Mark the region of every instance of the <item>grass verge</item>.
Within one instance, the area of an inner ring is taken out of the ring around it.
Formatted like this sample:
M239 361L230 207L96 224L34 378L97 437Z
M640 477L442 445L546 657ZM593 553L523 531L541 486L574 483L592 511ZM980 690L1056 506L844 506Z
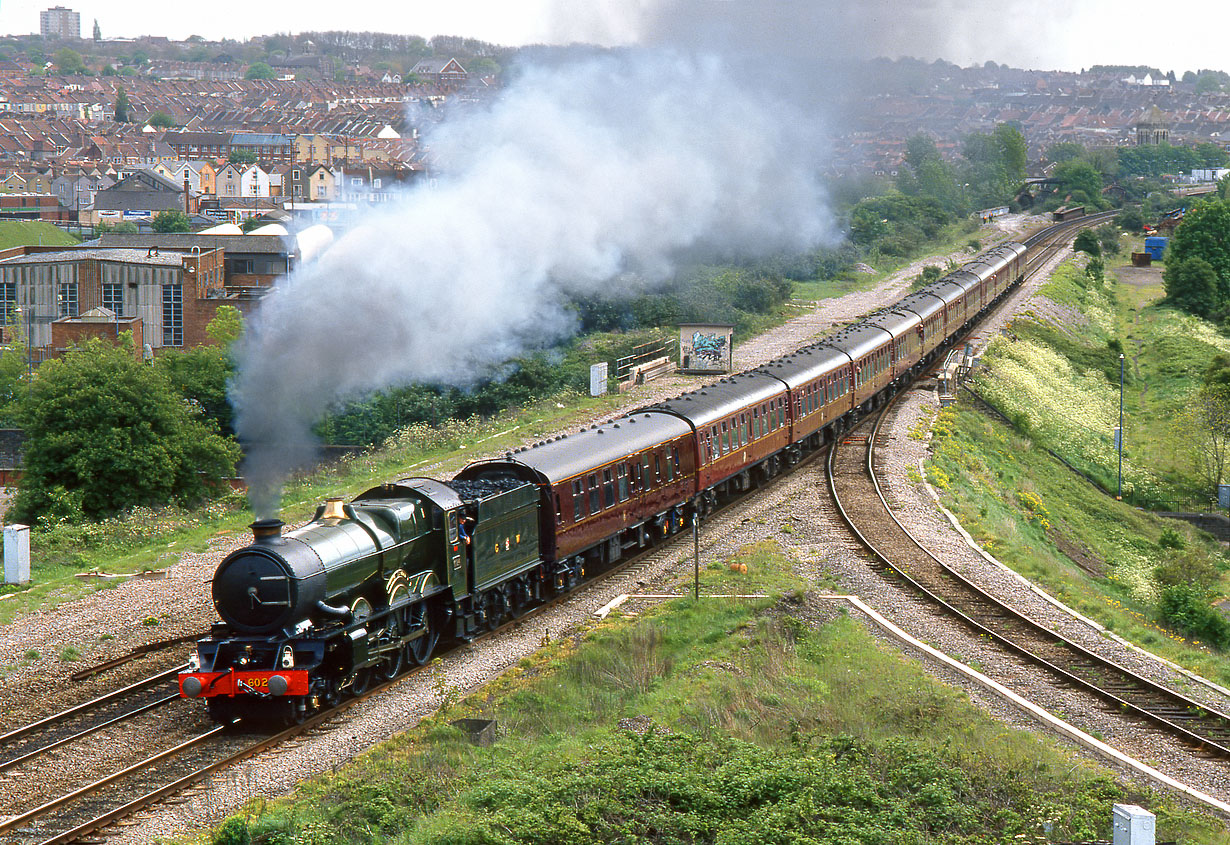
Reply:
M1216 843L1230 842L1221 824L1142 787L1118 785L1106 771L1029 733L1007 729L869 635L863 626L795 589L791 560L773 543L761 543L736 555L750 570L745 576L718 567L704 572L705 591L728 593L774 584L775 598L751 601L678 599L631 618L614 618L542 650L490 685L339 771L307 782L289 799L255 802L210 834L214 843L568 843L701 842L985 843L1109 839L1111 801L1139 802L1157 814L1159 838ZM502 738L490 748L473 747L449 722L462 716L498 719Z
M1230 562L1223 548L1186 524L1153 516L1141 507L1166 510L1201 501L1201 485L1189 450L1195 438L1183 409L1213 355L1230 347L1230 342L1201 321L1156 304L1162 293L1160 275L1119 267L1104 276L1086 271L1083 257L1063 264L1042 291L1051 304L1040 303L1039 311L1013 321L1009 335L995 339L984 356L985 370L976 387L1011 418L1010 426L966 408L941 412L935 421L933 457L926 471L931 482L945 491L945 502L983 548L1069 605L1131 641L1224 684L1230 684L1230 665L1224 647L1207 600L1228 593ZM1189 619L1169 610L1172 592L1159 576L1159 568L1189 567L1179 574L1208 579ZM1117 502L1118 464L1112 432L1119 419L1119 350L1125 362L1123 485L1125 502ZM1046 446L1096 483L1091 484L1038 448Z

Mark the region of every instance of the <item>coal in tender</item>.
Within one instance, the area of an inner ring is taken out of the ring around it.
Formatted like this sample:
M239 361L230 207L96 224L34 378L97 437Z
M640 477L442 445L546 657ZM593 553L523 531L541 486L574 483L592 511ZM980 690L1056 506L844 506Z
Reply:
M448 482L448 486L455 490L460 498L466 502L472 502L480 500L520 487L526 483L524 480L508 477L494 478L455 480Z

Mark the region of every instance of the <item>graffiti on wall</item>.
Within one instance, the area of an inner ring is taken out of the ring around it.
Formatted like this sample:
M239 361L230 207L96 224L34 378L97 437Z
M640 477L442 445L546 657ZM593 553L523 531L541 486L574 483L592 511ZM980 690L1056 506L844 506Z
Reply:
M715 364L721 364L725 357L727 338L725 334L705 334L699 331L693 333L691 346L693 355L708 363Z

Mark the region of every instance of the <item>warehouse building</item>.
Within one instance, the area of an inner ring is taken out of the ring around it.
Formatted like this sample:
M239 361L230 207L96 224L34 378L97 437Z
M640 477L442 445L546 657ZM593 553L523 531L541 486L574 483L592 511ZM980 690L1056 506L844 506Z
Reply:
M113 337L130 330L140 341L139 351L159 352L211 343L205 330L220 305L233 304L224 287L224 254L222 249L173 251L153 247L138 249L84 247L68 248L24 246L0 251L0 310L7 342L24 341L32 364L61 354L72 344L90 336Z

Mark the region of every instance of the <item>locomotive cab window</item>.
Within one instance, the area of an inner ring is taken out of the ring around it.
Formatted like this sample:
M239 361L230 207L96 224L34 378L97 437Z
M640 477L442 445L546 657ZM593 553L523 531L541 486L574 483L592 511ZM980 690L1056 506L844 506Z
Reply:
M449 511L447 519L447 536L449 544L456 544L458 541L458 536L457 517L456 512Z

